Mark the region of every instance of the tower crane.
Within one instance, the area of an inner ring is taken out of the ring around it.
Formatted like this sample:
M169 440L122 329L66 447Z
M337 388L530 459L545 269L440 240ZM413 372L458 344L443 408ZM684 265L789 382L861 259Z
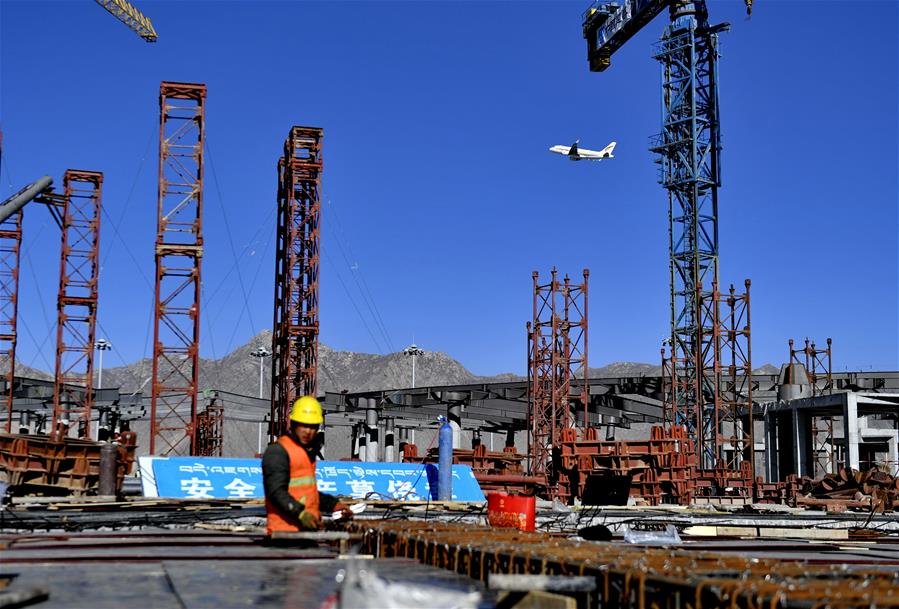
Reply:
M157 34L150 19L144 15L139 10L126 0L94 0L102 7L136 33L147 42L156 42L157 38Z
M587 42L590 71L601 72L610 67L612 55L639 31L668 8L669 22L652 54L663 66L663 105L662 132L651 139L650 150L658 154L659 180L668 193L671 348L671 361L677 365L677 376L673 379L670 399L676 416L674 422L685 426L689 434L697 440L697 448L704 447L701 458L704 467L714 466L716 456L707 450L715 443L703 441L715 437L715 417L710 415L716 390L704 375L706 359L717 356L712 342L717 315L717 303L712 292L718 278L718 189L721 185L720 160L721 145L718 96L718 34L730 28L728 23L710 25L705 0L625 0L617 2L600 1L591 5L583 15L583 34ZM752 7L752 0L744 0L749 14Z

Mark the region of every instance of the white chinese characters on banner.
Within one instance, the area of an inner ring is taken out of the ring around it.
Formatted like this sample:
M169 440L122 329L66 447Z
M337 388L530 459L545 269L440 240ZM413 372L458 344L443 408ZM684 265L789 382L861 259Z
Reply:
M244 498L252 497L255 495L254 491L256 485L249 484L238 478L234 478L230 483L223 487L229 491L229 497Z
M180 484L182 492L184 492L188 498L213 498L212 493L214 489L211 481L193 477L186 480L182 479Z

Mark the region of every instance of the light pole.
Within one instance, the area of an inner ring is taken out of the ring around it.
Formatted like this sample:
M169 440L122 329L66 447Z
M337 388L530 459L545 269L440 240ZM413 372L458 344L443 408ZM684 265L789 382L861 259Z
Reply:
M413 343L403 351L404 355L411 356L412 366L412 382L411 387L415 389L415 366L416 356L425 354L426 352Z
M271 356L271 352L261 345L254 351L249 354L253 357L258 358L259 362L259 398L263 399L263 380L264 358Z
M98 389L102 389L102 381L103 359L103 352L112 349L112 344L105 339L101 338L95 344L95 348L100 351L99 358Z

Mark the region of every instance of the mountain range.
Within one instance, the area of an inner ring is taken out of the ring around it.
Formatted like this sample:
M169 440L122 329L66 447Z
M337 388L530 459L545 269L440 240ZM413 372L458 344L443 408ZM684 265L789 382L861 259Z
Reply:
M354 392L405 388L411 386L411 364L409 357L400 352L383 355L336 350L320 343L319 348L319 390L333 392L345 391ZM259 358L249 355L259 347L271 348L271 332L263 331L221 359L200 359L200 386L245 395L257 396L259 391ZM427 352L416 357L415 386L432 386L526 380L521 376L511 373L488 376L475 375L448 354L440 352ZM152 360L145 358L126 366L103 368L103 386L118 387L124 392L146 390L152 371ZM630 362L616 362L602 367L589 369L589 377L617 377L656 376L662 373L659 365ZM52 374L17 363L15 375L33 378L50 379ZM264 358L262 397L270 396L270 358ZM757 369L758 373L776 373L778 369L769 364Z

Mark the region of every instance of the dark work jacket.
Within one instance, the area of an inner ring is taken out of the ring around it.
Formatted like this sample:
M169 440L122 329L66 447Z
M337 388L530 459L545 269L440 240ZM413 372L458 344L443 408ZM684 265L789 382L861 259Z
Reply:
M265 497L269 500L285 514L290 514L298 519L305 506L290 496L288 489L290 474L290 465L287 451L276 442L267 447L262 460L263 477ZM323 493L319 493L319 511L323 516L332 513L338 501L336 497ZM318 453L317 446L308 447L302 446L291 432L286 436L306 451L310 461L314 463Z

